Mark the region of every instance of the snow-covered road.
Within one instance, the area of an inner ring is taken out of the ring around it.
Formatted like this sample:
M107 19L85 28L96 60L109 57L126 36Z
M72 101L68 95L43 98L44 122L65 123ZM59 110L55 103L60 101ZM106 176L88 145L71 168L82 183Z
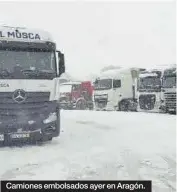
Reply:
M62 129L61 136L52 141L39 146L10 147L0 148L0 179L44 179L49 180L72 179L149 179L153 181L153 191L166 192L175 191L176 179L176 130L175 125L177 116L165 114L160 114L112 112L82 111L62 111Z

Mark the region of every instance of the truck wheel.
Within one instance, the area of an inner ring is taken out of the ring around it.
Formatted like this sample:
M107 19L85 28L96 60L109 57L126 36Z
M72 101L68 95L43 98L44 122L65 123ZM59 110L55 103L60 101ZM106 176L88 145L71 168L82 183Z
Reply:
M131 111L137 112L137 102L133 101L134 100L129 100L127 104L128 105L128 109L126 110Z
M81 110L85 110L87 107L86 102L83 100L79 100L81 101L78 101L76 105L76 109Z
M168 111L168 113L172 115L176 115L176 112Z
M119 111L128 111L128 103L124 101L122 102L120 102L119 107Z

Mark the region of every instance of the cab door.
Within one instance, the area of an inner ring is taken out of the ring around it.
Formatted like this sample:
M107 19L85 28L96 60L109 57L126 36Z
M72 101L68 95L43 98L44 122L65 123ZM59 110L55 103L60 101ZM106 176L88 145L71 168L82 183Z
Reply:
M121 95L122 97L121 92L121 79L113 79L113 100L114 106L117 106L119 101L120 101Z

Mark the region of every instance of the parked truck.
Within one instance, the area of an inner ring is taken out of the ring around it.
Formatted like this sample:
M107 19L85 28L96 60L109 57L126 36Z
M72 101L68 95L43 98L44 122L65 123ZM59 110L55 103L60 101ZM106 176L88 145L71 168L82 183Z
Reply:
M62 109L75 109L84 110L88 109L92 110L93 108L93 86L91 82L92 81L86 81L80 82L82 81L77 81L75 82L69 82L61 84L60 89L60 105Z
M139 73L141 69L137 68L122 68L118 69L111 69L104 72L101 72L96 79L95 83L94 84L94 106L95 110L113 110L128 111L128 110L132 111L136 111L137 107L137 98L136 94L137 84L137 80Z
M163 72L163 69L146 69L139 74L137 90L138 100L138 106L137 110L139 111L146 112L162 112L161 107L160 109L161 103L161 90L162 82L161 80Z
M18 141L44 141L49 140L60 135L60 116L59 99L57 87L59 87L59 78L61 74L65 72L64 55L62 52L56 50L56 43L48 32L41 30L7 26L1 26L0 29L0 143L6 143Z
M164 71L162 78L162 87L161 98L162 96L161 105L161 109L166 112L169 113L175 113L176 115L176 63L175 65L171 65L171 67L170 67L165 70Z

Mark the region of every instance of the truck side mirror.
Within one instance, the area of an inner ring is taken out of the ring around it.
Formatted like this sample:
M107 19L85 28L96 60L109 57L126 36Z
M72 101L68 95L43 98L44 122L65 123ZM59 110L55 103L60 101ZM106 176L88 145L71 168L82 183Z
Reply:
M64 54L59 51L57 51L58 55L58 60L59 58L58 64L58 68L59 70L58 77L62 76L60 75L64 73L65 73L65 61Z
M97 78L94 83L94 84L98 84L99 80Z

